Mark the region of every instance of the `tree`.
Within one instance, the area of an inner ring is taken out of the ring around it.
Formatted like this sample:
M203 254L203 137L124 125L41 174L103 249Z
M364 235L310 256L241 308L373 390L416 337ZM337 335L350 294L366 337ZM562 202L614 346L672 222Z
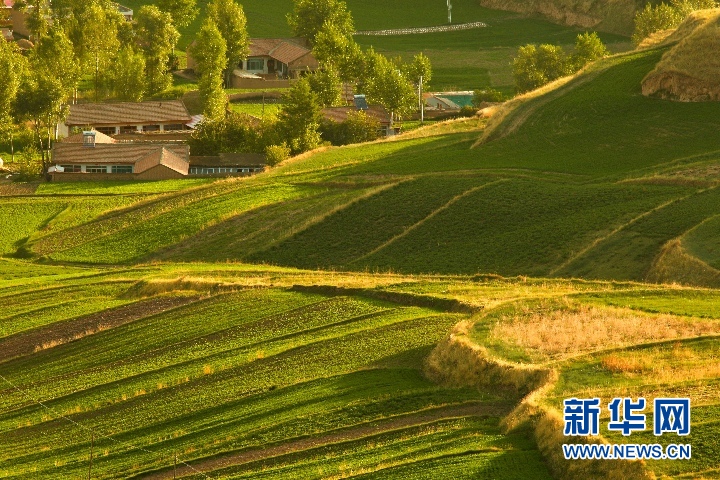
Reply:
M80 79L81 71L79 67L74 60L73 45L65 33L59 25L54 25L46 34L39 39L31 54L31 62L35 68L39 68L47 75L56 77L62 85L67 97L72 96Z
M321 141L320 135L318 130L321 117L320 111L321 107L316 94L311 90L310 83L307 78L303 77L283 96L284 104L279 114L278 127L286 139L293 154L297 154L315 148L320 145Z
M196 42L192 47L191 52L197 63L197 71L199 78L198 87L204 114L207 118L216 119L224 116L227 99L223 89L223 72L227 63L225 42L212 17L207 17L196 37Z
M347 9L346 3L341 0L295 0L293 12L288 14L287 19L289 25L296 36L306 38L312 46L315 42L317 34L322 30L325 25L331 25L346 38L350 38L354 32L354 26L351 14Z
M172 80L169 74L169 59L179 38L179 33L173 24L170 15L161 11L155 5L146 5L141 7L135 17L138 42L145 54L146 62L146 72L148 91L152 94L160 92L168 88Z
M521 47L518 52L518 56L514 59L513 67L516 89L520 93L537 88L570 73L571 69L562 47L546 44L538 46L532 44Z
M118 12L110 10L97 2L92 2L84 8L79 8L76 14L68 19L69 37L73 44L76 59L80 62L84 73L93 75L96 97L98 101L100 91L105 79L105 73L113 62L120 47L118 36L118 26L125 22Z
M32 121L35 135L35 140L42 155L43 171L46 171L50 161L49 152L51 139L55 128L67 115L68 111L66 103L67 99L67 91L61 80L54 76L48 74L36 65L32 65L17 94L15 108L17 116L22 120ZM44 138L48 140L44 144Z
M430 82L432 78L432 67L429 58L421 52L414 56L412 62L403 65L402 70L405 76L416 85L420 83L421 77L424 85Z
M339 73L341 81L350 82L355 81L363 75L365 65L364 56L361 49L357 43L337 26L330 23L325 23L319 32L317 33L313 47L313 53L320 63L324 65L332 65Z
M242 6L238 4L233 0L212 0L207 7L208 16L212 18L220 33L225 42L226 50L226 60L225 83L229 86L232 73L240 61L246 58L249 53L249 39L246 28L247 22Z
M194 0L158 0L157 6L161 11L169 14L173 20L173 24L180 28L186 28L195 18L199 11Z
M115 96L120 100L137 102L142 100L146 90L145 79L145 59L143 55L135 52L130 46L121 49L117 56L116 60L111 66L109 72L109 79L111 88Z
M606 47L595 32L591 33L585 33L577 36L574 55L570 58L570 63L574 71L579 70L589 63L608 55L609 53Z
M368 59L367 64L371 66L362 88L371 103L377 103L382 105L391 113L391 125L395 118L404 116L417 107L417 99L415 90L412 84L400 71L395 64L384 56L369 49L366 55Z
M51 12L49 0L29 0L26 2L18 2L16 8L19 8L26 13L26 24L28 29L31 33L33 38L38 38L47 33L49 26L48 18Z
M504 97L503 93L495 89L490 88L483 90L475 90L473 95L472 104L475 108L474 113L484 102L497 103L504 101Z
M2 41L0 44L0 71L5 72L0 78L0 134L3 138L12 131L13 124L12 120L13 108L14 103L23 78L25 77L27 68L27 61L21 54L19 49L14 43Z
M218 119L207 119L200 123L193 132L189 140L191 155L217 155L221 153L249 153L254 152L258 153L264 151L266 142L263 138L264 128L258 128L257 121L248 115L232 112Z
M312 91L316 94L318 101L322 107L329 106L336 106L342 104L342 83L339 74L333 65L326 65L321 69L312 74L307 77Z
M380 137L380 125L377 119L369 116L363 111L349 112L347 119L343 122L337 123L326 120L322 120L320 128L322 138L334 145L344 145L371 141Z

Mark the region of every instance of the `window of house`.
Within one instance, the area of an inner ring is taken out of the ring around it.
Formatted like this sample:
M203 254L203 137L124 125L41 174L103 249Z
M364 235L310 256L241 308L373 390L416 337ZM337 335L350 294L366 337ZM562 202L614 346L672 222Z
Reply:
M133 166L131 165L113 165L111 168L111 173L133 173Z
M190 167L189 173L192 174L198 174L199 172L199 168L197 167Z
M89 165L85 168L86 173L107 173L107 166Z
M74 173L81 172L81 166L79 165L60 165L64 170L64 172L69 173Z
M167 124L169 125L165 125L164 130L167 131L173 131L182 130L184 129L184 125L182 124Z
M143 131L146 132L150 132L159 131L160 129L160 125L144 125L143 127Z
M120 132L121 134L132 133L137 132L137 128L136 126L132 126L128 125L130 126L121 126L120 128Z
M97 127L96 130L106 135L115 135L116 131L116 127Z
M247 66L246 70L251 71L263 71L264 69L264 60L262 59L248 59L247 62Z

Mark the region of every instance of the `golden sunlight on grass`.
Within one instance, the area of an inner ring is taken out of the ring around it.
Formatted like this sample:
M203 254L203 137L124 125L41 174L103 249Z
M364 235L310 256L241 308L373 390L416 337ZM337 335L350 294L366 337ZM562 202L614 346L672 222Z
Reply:
M691 321L685 318L668 315L646 315L629 309L607 308L579 305L547 312L502 316L493 328L491 334L496 339L517 345L543 357L556 358L599 349L678 338L685 338L716 333L720 333L720 327L714 323L701 321ZM638 367L618 367L620 370L642 368Z

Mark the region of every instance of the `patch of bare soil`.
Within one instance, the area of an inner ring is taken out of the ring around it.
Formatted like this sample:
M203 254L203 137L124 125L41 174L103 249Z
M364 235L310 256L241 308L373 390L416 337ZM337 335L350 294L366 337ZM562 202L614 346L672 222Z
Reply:
M303 438L264 448L245 451L226 456L193 463L192 468L186 465L178 466L176 471L170 470L147 474L143 478L155 480L177 478L202 472L209 472L219 469L285 455L337 443L351 441L374 435L444 419L457 418L469 416L499 416L507 413L509 408L503 406L472 403L438 408L375 422L345 429L323 435Z
M0 340L0 363L13 358L31 354L35 352L70 342L101 331L113 328L153 315L191 303L198 300L198 296L181 296L177 297L163 297L146 300L62 322L55 323L26 332L22 332Z
M650 74L642 81L642 94L648 96L653 96L665 99L689 102L720 101L720 86L718 83L705 81L676 71L658 71Z

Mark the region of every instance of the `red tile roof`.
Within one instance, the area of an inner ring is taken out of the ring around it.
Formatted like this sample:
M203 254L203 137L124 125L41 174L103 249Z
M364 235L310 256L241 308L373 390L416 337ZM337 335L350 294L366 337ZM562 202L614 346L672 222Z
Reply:
M97 131L93 131L95 134L95 144L106 143L114 143L117 141L109 136ZM83 133L79 133L67 137L62 140L62 143L84 143L84 137Z
M167 151L186 163L189 156L189 150L187 145L171 145L119 143L110 144L106 143L99 143L92 147L85 146L80 143L69 143L59 142L54 145L52 155L53 164L96 164L100 165L115 164L135 164L149 156L163 151ZM161 156L157 163L162 163Z
M191 118L183 102L178 100L168 101L130 102L118 103L95 103L71 105L69 115L65 123L69 126L83 126L88 125L92 126L131 125L169 123L180 123L184 124L190 122Z
M281 39L250 39L250 50L249 57L266 56L273 58L283 63L288 64L310 53L310 50L289 40Z
M343 106L339 107L327 107L322 109L321 113L325 119L339 123L345 121L350 113L360 111L354 106ZM371 105L364 111L369 117L374 118L382 125L390 125L390 115L384 107L380 105Z

